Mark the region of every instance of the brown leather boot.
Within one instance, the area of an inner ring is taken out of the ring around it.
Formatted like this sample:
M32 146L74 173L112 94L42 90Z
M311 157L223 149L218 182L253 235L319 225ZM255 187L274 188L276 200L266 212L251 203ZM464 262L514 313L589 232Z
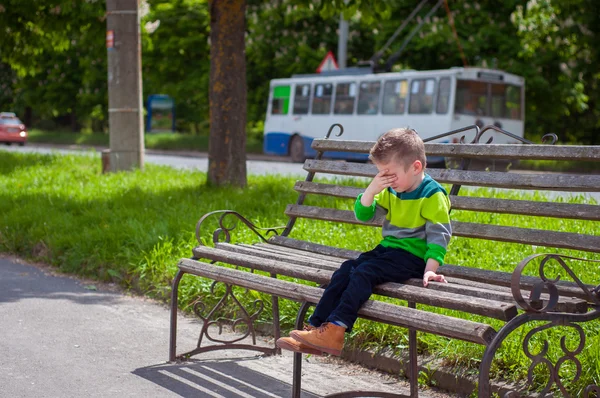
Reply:
M293 331L290 333L290 337L309 347L320 350L335 356L340 356L344 343L344 338L345 328L331 323L325 323L318 328L310 331Z
M301 353L315 355L323 355L322 351L308 346L290 337L279 338L276 342L276 345L280 348L298 353Z

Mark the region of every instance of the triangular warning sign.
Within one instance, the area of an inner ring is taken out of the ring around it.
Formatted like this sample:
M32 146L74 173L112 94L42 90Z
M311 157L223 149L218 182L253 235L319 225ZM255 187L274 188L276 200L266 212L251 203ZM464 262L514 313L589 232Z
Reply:
M329 71L338 70L339 68L336 60L333 53L330 50L321 62L319 66L316 70L317 73L321 73L324 71Z

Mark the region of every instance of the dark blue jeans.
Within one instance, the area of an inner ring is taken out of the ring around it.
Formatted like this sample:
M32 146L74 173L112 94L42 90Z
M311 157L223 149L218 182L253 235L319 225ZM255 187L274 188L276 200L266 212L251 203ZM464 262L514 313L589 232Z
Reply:
M412 278L423 278L426 261L402 249L387 248L379 244L375 249L361 254L357 259L345 261L334 273L329 284L326 288L309 321L312 326L319 326L325 322L339 321L348 326L347 333L351 330L356 320L359 309L369 298L375 286L387 282L395 282L400 283Z

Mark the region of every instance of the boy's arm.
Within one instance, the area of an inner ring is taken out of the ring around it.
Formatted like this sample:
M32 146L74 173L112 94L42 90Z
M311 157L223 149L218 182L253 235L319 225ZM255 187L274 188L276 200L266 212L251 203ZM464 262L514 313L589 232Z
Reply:
M447 247L452 233L449 214L450 204L448 197L444 192L440 191L426 199L421 214L426 220L427 251L425 255L426 267L423 282L426 287L429 281L433 280L442 282L446 282L444 277L436 273L439 266L443 265Z
M389 186L395 181L395 177L386 175L387 170L383 170L377 174L367 188L366 188L364 193L359 194L355 202L354 211L357 220L365 222L372 220L375 214L376 205L378 204L383 207L387 208L381 200L386 193Z

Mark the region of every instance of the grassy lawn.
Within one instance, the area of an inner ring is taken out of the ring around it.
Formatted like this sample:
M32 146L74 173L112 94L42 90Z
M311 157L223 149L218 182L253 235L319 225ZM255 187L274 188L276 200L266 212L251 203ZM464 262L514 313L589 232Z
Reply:
M283 213L287 204L295 201L297 196L292 189L295 180L276 176L249 176L247 189L205 187L206 173L181 170L148 164L144 172L100 174L100 163L88 157L28 154L2 152L0 159L0 250L51 264L66 272L118 283L122 286L161 299L167 299L178 259L190 256L195 244L195 224L201 216L210 211L224 209L236 210L258 225L264 227L284 225L287 220ZM447 262L511 271L520 260L532 253L553 251L545 248L454 238L449 249ZM295 227L292 237L335 246L366 250L377 244L380 238L379 229L300 220ZM586 345L589 349L579 356L583 368L580 380L574 381L575 364L568 360L561 368L561 375L575 396L581 396L581 387L600 381L600 322L596 321L583 326L588 334ZM469 366L475 373L484 349L479 346L419 332L419 351L442 358L445 364ZM521 225L537 228L597 234L592 223L544 218L478 214L457 211L452 213L453 219L463 221L487 220L507 225ZM363 347L403 351L408 343L407 330L360 320L353 331L350 343ZM493 369L494 375L514 380L526 378L530 361L523 353L521 346L524 335L532 326L526 325L505 342L496 357ZM200 296L209 301L210 281L186 275L181 285L180 306L187 309ZM550 357L555 360L561 356L560 339L564 334L569 348L577 347L577 335L573 328L564 327L541 333L551 341ZM571 262L572 269L587 283L600 283L600 272L596 265ZM282 328L292 328L299 304L281 299L280 305ZM353 201L327 198L311 198L307 204L325 204L342 209L351 209ZM255 292L242 295L242 301L249 303L258 298L266 299L261 321L270 322L270 298ZM237 242L257 242L250 230L239 226L232 239ZM545 383L547 370L538 365L534 372L534 379L540 386ZM434 309L439 312L484 322L480 317L449 310ZM208 242L216 226L216 219L201 234ZM562 251L575 256L600 259L598 254ZM496 197L510 197L503 193L487 189L486 194ZM594 203L582 198L574 198L579 203ZM503 323L492 321L492 325L498 330Z
M204 152L208 151L208 136L204 135L195 135L176 133L154 133L150 134L145 134L145 149L168 150L176 150L197 151ZM98 146L109 147L109 135L102 133L95 133L87 134L68 132L50 132L32 128L29 132L29 142L34 143L41 143L67 145ZM262 143L255 139L249 138L246 147L248 153L262 153Z

